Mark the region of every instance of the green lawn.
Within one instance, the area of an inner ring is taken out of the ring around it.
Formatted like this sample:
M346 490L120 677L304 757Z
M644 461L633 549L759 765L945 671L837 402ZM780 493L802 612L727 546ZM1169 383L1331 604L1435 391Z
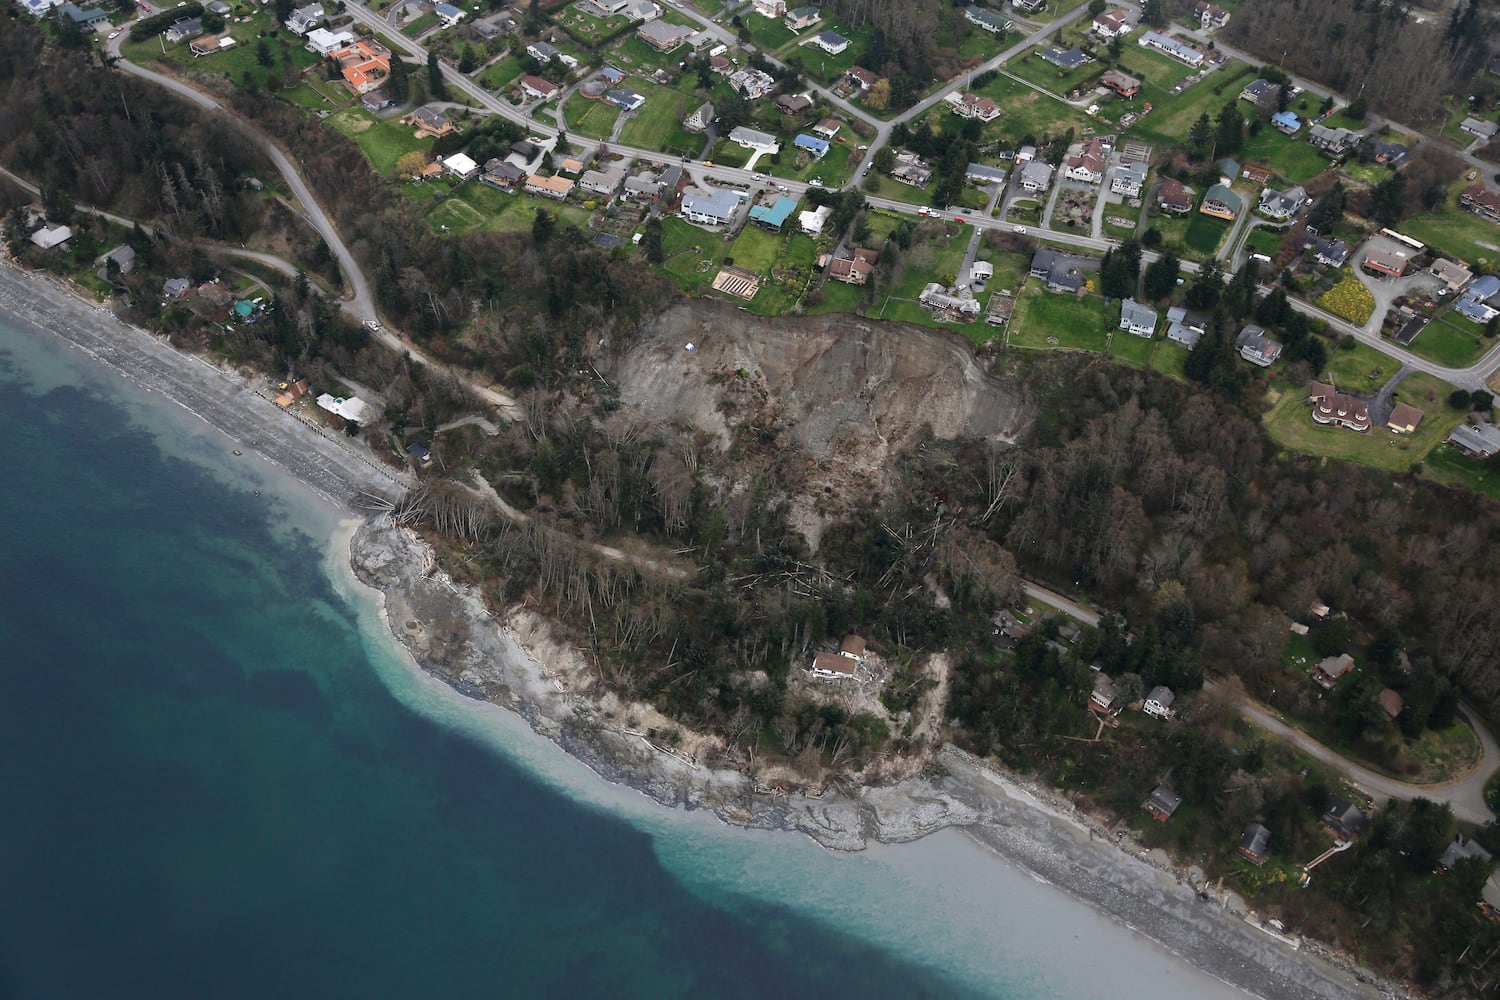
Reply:
M401 28L401 33L410 38L415 38L432 26L438 23L440 19L436 13L427 13L412 20Z
M779 163L773 164L769 157L764 157L757 163L757 168L776 177L807 181L818 179L831 188L841 186L848 177L850 170L848 164L852 148L846 143L833 142L822 159L815 159L799 153L789 140L783 144Z
M1436 209L1412 217L1402 222L1398 228L1401 232L1447 252L1461 260L1473 261L1477 257L1496 258L1497 252L1490 247L1500 247L1500 227L1493 223L1456 205L1457 192L1473 182L1460 181L1455 187L1452 197Z
M975 93L993 98L1004 110L997 120L984 126L983 135L985 141L1002 141L1015 146L1024 137L1038 138L1045 134L1058 134L1069 128L1084 128L1088 120L1081 110L1069 106L1053 97L1041 93L1026 84L1002 72L989 84ZM934 115L952 115L945 106L934 109Z
M269 73L278 72L283 60L289 60L296 69L303 70L317 62L319 58L288 31L280 31L265 40L272 59L272 68L262 67L256 58L260 32L272 25L272 15L258 12L245 22L228 26L225 33L236 39L236 47L199 58L194 57L186 42L176 46L165 44L163 35L137 43L125 40L120 53L128 60L149 66L160 61L175 63L185 75L219 75L241 83L249 73L264 87Z
M752 12L747 12L742 15L744 23L749 29L753 43L764 53L770 53L787 44L797 37L795 32L787 28L782 18L768 18Z
M1482 336L1483 328L1449 311L1428 324L1412 342L1409 349L1419 355L1449 367L1464 367L1472 363L1488 344Z
M1158 372L1181 381L1186 381L1185 366L1189 351L1181 345L1170 341L1163 341L1158 347L1152 359L1151 367Z
M632 79L627 86L646 98L646 102L622 128L620 140L624 145L682 153L702 149L703 141L681 129L680 123L688 114L702 103L691 94L638 79Z
M1041 58L1041 52L1045 45L1026 50L1005 64L1006 71L1057 95L1065 96L1086 81L1092 81L1106 68L1105 64L1092 60L1073 70L1065 71Z
M1115 329L1111 335L1108 350L1110 356L1121 362L1137 368L1149 368L1154 355L1160 347L1162 341L1159 337L1141 338L1126 331ZM1118 307L1111 306L1111 313L1118 315Z
M1444 405L1428 403L1421 398L1423 383L1418 382L1409 395L1403 393L1402 398L1424 410L1424 418L1414 434L1399 435L1377 427L1362 434L1340 428L1317 425L1312 422L1306 386L1291 387L1282 392L1264 418L1268 433L1283 446L1293 450L1359 463L1391 471L1406 471L1444 439L1460 417Z
M783 237L779 234L770 232L752 224L746 226L732 246L730 253L735 265L764 275L768 273L780 250Z
M1213 89L1220 82L1233 76L1243 64L1231 59L1225 66L1207 78L1177 94L1148 82L1143 86L1141 94L1130 103L1139 110L1147 101L1153 105L1152 110L1129 128L1129 135L1164 146L1181 143L1200 114L1207 113L1212 119L1225 104L1234 99L1238 91L1233 83L1222 93L1216 95Z
M697 293L710 286L728 252L728 248L719 236L696 227L676 217L663 218L663 247L666 259L661 268L687 293Z
M553 21L561 27L582 44L592 47L597 46L598 40L626 23L626 18L619 15L607 18L600 18L583 12L574 5L553 15Z
M1155 105L1155 98L1149 92L1156 88L1164 97L1171 97L1171 88L1181 79L1197 74L1194 70L1156 50L1139 46L1128 36L1127 41L1118 64L1122 71L1143 81L1143 91ZM1225 66L1187 89L1184 93L1200 88L1212 91L1213 87L1223 80L1241 64L1229 61ZM1225 93L1219 96L1220 106L1235 96L1240 88L1226 89Z
M444 199L433 206L426 214L427 222L434 232L453 235L478 231L529 231L539 208L556 215L559 225L587 226L591 213L580 207L547 201L520 194L508 194L475 180L449 189ZM428 184L435 191L445 190L442 185Z
M1251 229L1245 241L1245 247L1250 252L1259 253L1273 258L1277 255L1286 232L1278 227L1270 227L1262 226Z
M812 37L825 30L835 31L849 40L850 44L839 55L831 55L815 45L787 46L780 56L784 61L794 56L801 56L806 75L827 83L834 82L853 66L861 64L863 57L869 50L873 37L873 31L867 28L855 28L843 22L825 22L816 26L811 33Z
M1434 449L1424 459L1422 476L1439 483L1467 489L1500 502L1500 468L1493 468L1484 461L1466 456L1456 446L1445 443Z
M497 62L486 68L476 76L476 80L488 90L496 92L505 90L524 73L521 63L522 56L514 55Z
M1305 128L1295 136L1288 137L1269 125L1264 125L1256 136L1247 137L1243 151L1233 157L1240 162L1267 166L1279 175L1299 184L1305 183L1330 168L1331 164L1325 155L1305 141Z
M1102 298L1091 296L1076 297L1051 293L1033 282L1021 294L1012 318L1008 343L1013 346L1041 349L1076 349L1106 353L1107 333L1112 328L1111 313L1117 313L1117 308L1107 305Z
M1190 217L1183 238L1184 245L1204 258L1213 256L1233 224L1195 211Z
M821 301L815 306L810 306L806 309L809 314L844 313L853 314L862 297L863 289L857 286L835 281L826 281L820 289Z
M1379 389L1400 367L1399 363L1379 351L1358 342L1350 341L1355 346L1329 350L1327 364L1321 376L1342 389L1353 392L1369 393Z
M566 102L565 113L570 132L596 139L607 139L612 132L620 113L618 108L601 100L592 100L576 91Z
M398 159L406 153L416 150L429 151L432 146L432 139L417 140L410 129L393 120L378 119L360 107L351 107L329 117L326 123L355 141L377 172L388 175L392 173Z

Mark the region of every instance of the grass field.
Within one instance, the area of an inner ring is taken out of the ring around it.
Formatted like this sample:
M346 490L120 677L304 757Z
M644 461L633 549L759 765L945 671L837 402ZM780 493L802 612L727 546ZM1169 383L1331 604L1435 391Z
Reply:
M1170 341L1161 341L1152 359L1151 367L1158 372L1181 381L1186 381L1185 366L1189 351L1181 345Z
M576 91L566 102L565 112L570 131L576 134L598 139L606 139L611 135L620 113L619 109L601 100L591 100Z
M1070 348L1106 353L1107 333L1112 324L1109 313L1116 311L1097 296L1076 297L1051 293L1032 283L1021 294L1012 318L1008 343L1013 346L1041 349L1055 349Z
M331 116L326 120L327 124L353 139L377 172L388 175L392 173L398 159L406 153L416 150L430 151L433 140L417 140L410 129L395 121L379 119L359 107L352 107Z
M1232 227L1231 223L1195 211L1190 217L1182 240L1186 247L1206 258L1214 255L1220 244Z
M280 31L265 40L272 58L272 68L262 67L256 58L260 32L273 24L271 14L257 13L244 23L229 25L225 33L236 39L236 47L201 58L195 58L186 42L175 46L164 43L164 37L150 38L138 43L125 40L120 53L128 60L146 65L163 60L177 64L189 75L197 74L220 75L241 83L249 73L264 88L269 73L278 72L283 59L289 60L296 69L303 70L317 62L319 58L288 32Z
M1443 484L1468 489L1494 500L1500 501L1500 469L1492 468L1484 461L1466 456L1456 446L1444 443L1433 449L1425 458L1421 475L1425 478Z
M1176 94L1170 93L1170 86L1177 79L1188 74L1186 67L1178 67L1177 75L1169 77L1165 86L1159 86L1147 79L1140 94L1130 105L1138 109L1146 102L1153 104L1153 110L1130 127L1128 135L1160 145L1180 144L1195 120L1205 112L1211 118L1238 93L1237 84L1231 84L1223 93L1215 94L1213 88L1221 82L1232 78L1244 64L1230 59L1222 68L1203 80ZM1167 60L1165 56L1152 52L1141 51L1142 60L1135 58L1136 53L1131 53L1122 61L1128 66L1138 68L1149 77L1152 65L1147 59Z
M1110 336L1108 352L1112 358L1136 368L1149 368L1155 353L1163 342L1157 338L1142 338L1122 330L1114 330ZM1112 312L1119 311L1114 307L1110 307Z
M1091 60L1072 70L1065 71L1040 57L1043 46L1026 50L1005 64L1005 69L1010 73L1034 84L1056 95L1065 96L1081 84L1098 76L1105 67L1097 61Z
M1047 133L1058 134L1069 128L1083 128L1088 119L1082 112L1036 90L1019 80L1001 73L996 79L976 93L993 98L1004 110L997 120L985 126L983 133L986 140L1003 140L1015 146L1026 136L1039 137ZM949 114L945 108L936 108L935 114Z
M604 19L582 12L575 5L569 7L553 16L554 22L563 27L579 42L590 47L596 46L599 40L626 23L626 19L622 14Z
M436 13L426 13L412 20L401 28L401 33L410 38L415 38L432 26L438 23L440 19Z
M1290 138L1268 125L1261 128L1258 135L1247 137L1243 150L1233 157L1241 162L1267 166L1279 175L1299 184L1305 183L1331 167L1325 155L1304 140L1305 129Z
M762 52L773 52L797 37L795 32L787 28L782 18L768 18L752 12L748 12L742 15L744 24L749 28L752 41Z
M476 78L480 85L491 91L502 91L506 89L523 74L520 56L516 55L499 61L484 69Z
M1412 435L1398 435L1378 426L1363 434L1339 428L1313 424L1305 385L1292 387L1282 392L1264 418L1267 431L1278 443L1290 449L1315 455L1355 462L1391 471L1406 471L1443 440L1459 419L1459 415L1443 406L1417 402L1423 383L1418 382L1412 393L1412 404L1424 409L1424 419Z
M1477 257L1496 257L1498 252L1482 244L1500 247L1500 227L1456 205L1457 193L1472 182L1461 181L1455 187L1450 199L1436 209L1412 217L1402 222L1399 227L1401 232L1447 252L1462 260L1472 261Z
M868 28L855 28L844 22L826 22L818 24L813 31L813 36L823 30L832 30L848 39L850 43L843 52L832 56L816 45L806 44L787 47L781 54L781 58L785 59L795 54L801 56L806 74L825 83L836 81L849 68L860 64L873 39L873 31Z
M1261 226L1250 230L1244 245L1249 252L1259 253L1266 256L1275 257L1285 236L1284 230L1278 227L1271 227Z
M634 79L628 83L629 88L645 97L646 102L621 129L620 141L624 144L643 148L665 150L669 140L675 144L674 149L699 149L703 145L700 139L684 144L677 135L689 136L680 126L681 120L702 102L691 95L646 81Z
M1419 355L1449 367L1466 367L1484 350L1488 343L1482 335L1483 328L1450 311L1429 323L1413 341L1409 349Z
M862 297L863 291L860 287L835 281L828 281L820 288L821 300L816 306L808 306L807 313L812 314L843 313L853 314Z
M663 248L667 259L662 268L686 293L697 293L709 287L728 251L728 247L719 236L696 227L678 218L671 217L663 219Z
M1351 392L1368 393L1379 389L1400 366L1396 361L1366 345L1350 341L1355 345L1351 348L1332 349L1328 353L1328 362L1321 375L1340 388Z

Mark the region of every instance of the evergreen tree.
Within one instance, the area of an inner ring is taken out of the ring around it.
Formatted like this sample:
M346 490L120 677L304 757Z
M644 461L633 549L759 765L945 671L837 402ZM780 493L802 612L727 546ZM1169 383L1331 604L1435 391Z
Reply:
M1145 0L1142 10L1141 21L1152 27L1163 27L1166 23L1166 19L1162 0Z
M548 241L553 234L555 227L555 217L544 210L538 209L535 214L532 229L532 237L534 245L540 245Z
M1169 296L1176 286L1180 271L1180 262L1174 254L1168 251L1147 267L1144 276L1144 295L1148 301L1160 300Z
M1197 275L1187 290L1184 301L1189 308L1201 310L1215 308L1223 292L1222 267L1217 258L1211 258L1201 265Z
M1204 111L1191 127L1186 138L1192 159L1200 159L1207 154L1213 141L1214 133L1213 126L1208 114Z
M404 102L409 94L409 69L403 58L394 51L389 58L390 70L383 88L388 96L398 103Z
M662 225L658 217L653 216L647 221L642 241L642 245L647 261L653 264L660 264L665 260L662 236Z
M429 81L429 90L433 98L440 101L445 101L449 98L442 70L436 53L429 51L427 61L427 66Z
M1235 101L1231 101L1218 113L1215 137L1218 154L1229 154L1239 151L1243 145L1245 120Z
M1328 234L1342 218L1346 207L1347 194L1341 181L1336 181L1332 188L1322 197L1309 213L1307 221L1309 227L1321 234Z
M1400 220L1405 208L1405 176L1399 173L1392 173L1373 189L1371 204L1371 211L1376 220L1386 225L1392 225Z

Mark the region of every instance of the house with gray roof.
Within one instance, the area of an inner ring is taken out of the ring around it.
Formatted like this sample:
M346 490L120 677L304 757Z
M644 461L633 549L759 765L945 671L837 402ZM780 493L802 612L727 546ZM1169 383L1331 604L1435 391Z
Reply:
M735 192L721 189L716 189L710 192L694 191L684 196L680 213L684 219L697 225L717 227L730 225L742 203Z
M966 180L970 183L986 186L993 184L1004 184L1008 174L1004 169L971 162L967 165Z
M1064 70L1072 70L1084 64L1089 58L1082 49L1075 47L1064 50L1057 46L1049 46L1037 53L1041 59Z
M1293 186L1281 192L1268 188L1263 191L1256 210L1265 217L1279 221L1287 220L1300 211L1308 202L1307 192L1300 186Z
M1269 856L1270 831L1264 826L1257 823L1246 827L1239 844L1238 853L1257 866L1263 865Z
M1158 312L1137 302L1132 298L1127 298L1121 301L1121 313L1118 328L1137 336L1150 339L1154 334L1158 319Z
M1144 805L1147 812L1159 822L1166 822L1181 804L1182 798L1166 785L1159 785L1150 794Z
M1500 430L1494 424L1459 424L1449 435L1446 440L1456 446L1468 456L1473 458L1486 459L1500 453Z

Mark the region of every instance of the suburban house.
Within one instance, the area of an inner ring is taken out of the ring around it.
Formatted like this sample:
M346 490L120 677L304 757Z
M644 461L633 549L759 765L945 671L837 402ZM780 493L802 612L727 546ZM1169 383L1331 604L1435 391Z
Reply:
M880 78L873 72L861 66L854 66L845 72L843 80L845 84L850 90L865 94Z
M1454 428L1446 440L1456 446L1469 458L1487 459L1500 453L1500 427L1487 423L1478 425L1468 424L1461 424Z
M1245 829L1239 844L1238 853L1255 865L1263 865L1269 854L1270 831L1264 826L1260 824L1252 824Z
M754 12L769 18L779 18L784 16L786 12L785 0L754 0L752 5Z
M1064 162L1064 175L1066 179L1092 184L1099 184L1102 180L1108 149L1099 138L1089 138L1082 143L1079 153L1068 156Z
M714 108L711 102L705 102L683 120L683 128L687 131L697 134L705 131L714 119Z
M1188 323L1186 311L1180 307L1173 307L1168 309L1167 316L1168 322L1167 339L1183 346L1190 350L1198 343L1205 331L1201 326L1195 326Z
M1366 269L1383 276L1398 278L1404 275L1408 260L1405 255L1399 252L1382 248L1372 248L1367 251L1362 264Z
M1474 859L1487 863L1493 860L1492 854L1482 846L1458 832L1453 840L1448 844L1436 862L1436 869L1439 874L1445 874L1463 860Z
M317 28L308 32L305 36L305 47L319 56L327 56L336 50L354 44L355 36L347 30L331 31L325 28Z
M1111 179L1111 191L1124 197L1133 198L1139 197L1144 186L1147 173L1147 168L1145 164L1137 163L1125 163L1116 168Z
M1157 31L1148 31L1137 41L1140 46L1154 48L1187 65L1195 68L1203 64L1207 58L1204 53L1188 45Z
M544 66L555 58L559 58L564 54L550 43L543 41L538 41L527 45L525 50L528 55L535 59Z
M688 221L701 226L725 226L731 223L739 207L740 200L734 191L716 189L709 192L695 191L684 196L680 213Z
M486 161L480 177L481 182L501 190L512 191L526 179L526 172L520 167L496 157Z
M775 80L765 72L755 69L742 69L731 74L728 81L731 87L747 100L753 100L766 96L775 86Z
M609 90L604 97L605 102L626 112L632 112L640 108L645 102L645 98L636 92L625 89Z
M424 107L413 110L401 119L402 124L414 128L416 138L435 138L451 134L457 131L457 127L441 111Z
M109 21L109 14L99 7L81 8L73 3L66 3L55 7L56 14L82 26L88 27Z
M190 19L183 18L177 21L170 26L165 33L165 38L168 43L176 45L201 35L204 30L200 21L196 18Z
M833 140L837 135L841 128L841 124L837 120L830 118L822 118L811 130L813 133L822 138L829 140Z
M1199 0L1195 5L1195 14L1203 30L1210 31L1224 27L1229 23L1231 16L1229 11L1203 0Z
M1358 133L1342 127L1333 128L1320 124L1314 124L1309 128L1308 140L1311 144L1336 158L1345 155L1357 145L1361 137Z
M938 282L930 282L924 288L919 297L919 305L936 313L944 313L953 314L960 318L971 319L977 316L980 310L980 303L967 293L966 289L960 294L955 294Z
M1219 160L1216 164L1220 177L1220 183L1226 186L1231 186L1241 175L1242 169L1239 163L1231 158L1226 157Z
M434 4L433 11L443 23L444 27L450 28L457 24L467 15L465 11L455 5L444 2Z
M1128 33L1131 28L1127 16L1121 9L1109 9L1094 17L1090 29L1092 33L1107 40L1122 36Z
M1256 210L1265 217L1282 222L1298 213L1308 202L1307 192L1300 186L1294 186L1283 191L1278 191L1268 188L1263 191Z
M1001 114L1001 109L997 103L990 98L963 92L954 91L944 98L956 115L966 118L976 118L984 122L991 122Z
M1182 798L1166 785L1159 785L1150 794L1143 807L1151 816L1159 822L1166 822L1181 804Z
M1459 204L1471 212L1482 216L1500 225L1500 194L1487 189L1481 184L1475 183L1463 191L1459 199Z
M339 63L345 83L353 93L364 95L379 88L388 78L390 71L390 53L384 47L370 39L362 39L332 54Z
M1434 277L1442 281L1450 293L1456 293L1462 290L1473 277L1472 272L1466 267L1454 261L1443 258L1439 258L1431 265L1430 270Z
M1065 255L1048 248L1040 248L1035 252L1029 267L1029 275L1044 280L1049 291L1061 294L1077 294L1083 283L1084 259Z
M317 396L316 403L318 407L339 417L346 421L362 425L373 421L378 417L379 411L368 403L356 396L347 398L335 397L328 393ZM244 314L240 307L248 303L243 300L236 304L236 312Z
M931 180L932 170L917 154L908 150L902 150L897 154L895 164L890 173L891 178L915 187L925 187Z
M176 299L186 294L192 288L192 281L187 278L172 278L166 280L163 284L162 294L165 299Z
M866 248L854 248L848 257L834 259L829 265L829 277L834 280L853 285L864 285L873 271L878 257L878 251Z
M1288 111L1281 111L1271 116L1271 122L1276 129L1287 135L1293 135L1301 129L1302 123L1300 119L1295 113Z
M965 8L965 20L983 30L996 34L1008 31L1013 27L1013 23L996 12L990 9L971 4Z
M1172 716L1172 706L1175 700L1175 695L1170 689L1164 686L1156 686L1148 693L1143 704L1143 711L1147 714L1159 718L1166 719Z
M189 41L189 50L197 59L226 49L233 48L237 43L235 39L228 35L204 35Z
M814 677L838 680L854 679L858 664L850 659L833 652L820 651L816 653L810 671Z
M815 159L821 160L829 151L830 145L827 140L819 138L806 134L798 134L794 139L793 147L808 153Z
M808 97L801 95L790 95L784 94L777 97L774 103L778 110L785 115L799 115L814 105Z
M1399 693L1389 688L1385 688L1376 695L1374 701L1379 704L1390 720L1395 721L1399 716L1404 708L1404 702Z
M559 88L543 78L531 75L526 75L521 77L518 83L519 88L525 97L534 100L544 100L548 99L557 93Z
M1012 0L1012 7L1017 10L1027 13L1035 13L1046 8L1047 0Z
M833 31L823 31L812 39L812 43L831 55L839 55L849 47L850 41L843 36Z
M821 233L832 213L832 206L824 205L812 210L799 212L799 226L804 234L815 236Z
M1422 410L1405 403L1398 403L1394 406L1386 426L1392 433L1413 433L1423 418L1424 414Z
M1018 174L1018 183L1022 190L1033 193L1045 192L1050 186L1054 167L1040 160L1033 160L1023 164Z
M1334 386L1314 381L1308 398L1313 404L1312 419L1315 423L1338 427L1362 433L1370 429L1371 421L1367 404L1350 396L1338 393Z
M135 249L127 244L121 244L96 259L94 263L101 278L107 278L110 261L114 262L120 274L128 274L132 270L136 255Z
M1460 130L1477 137L1482 140L1487 141L1493 138L1500 129L1499 124L1470 117L1464 119L1459 126Z
M1090 698L1089 707L1094 710L1101 712L1108 712L1114 703L1117 693L1112 679L1106 674L1101 672L1096 674L1093 691Z
M296 9L286 19L285 24L291 31L300 36L305 35L312 30L326 24L327 20L321 3L312 3Z
M730 132L728 139L747 149L772 153L779 151L780 145L776 138L772 135L742 126L738 126Z
M1236 338L1235 346L1245 360L1262 367L1268 367L1275 363L1282 350L1281 344L1265 336L1265 330L1253 324L1247 324Z
M779 195L773 203L756 205L749 210L748 217L751 222L773 232L779 232L794 211L797 203L795 199Z
M566 198L574 186L574 182L567 178L555 175L551 176L544 176L540 174L531 174L526 180L524 188L526 193L555 200L562 200Z
M586 190L612 199L620 190L625 178L625 168L616 163L605 170L588 170L579 177L578 186Z
M1255 80L1242 89L1239 95L1240 99L1248 101L1256 106L1259 110L1272 113L1279 108L1280 86L1265 79L1261 78Z
M1321 823L1330 834L1340 839L1351 840L1356 838L1368 829L1369 821L1359 808L1337 796L1331 796L1328 806L1320 819Z
M1102 87L1111 91L1122 98L1133 98L1139 91L1142 84L1140 80L1118 70L1111 69L1100 76L1098 83Z
M1038 53L1041 59L1066 71L1075 69L1087 62L1089 57L1082 49L1076 47L1065 50L1055 46L1048 46Z
M1007 173L1004 169L971 162L967 168L965 178L967 182L982 186L995 185L1003 185L1007 177Z
M1193 204L1193 192L1179 181L1171 178L1164 178L1158 187L1157 196L1158 207L1163 211L1178 214L1183 214L1191 211Z
M1454 310L1474 322L1479 323L1486 323L1500 313L1491 302L1500 292L1500 278L1493 275L1486 275L1474 280L1454 306Z
M653 20L662 14L662 8L651 0L635 0L635 2L629 3L619 12L629 21L648 21Z
M1216 184L1208 190L1200 207L1200 213L1232 222L1242 210L1242 199L1225 184Z
M1406 159L1409 154L1407 147L1403 144L1385 141L1374 136L1369 136L1364 138L1359 148L1360 155L1377 163L1393 167L1398 166Z
M808 29L820 20L820 13L816 7L800 7L787 12L784 19L785 26L790 30L798 32Z
M1312 678L1320 686L1327 690L1333 689L1341 678L1350 672L1354 664L1353 657L1347 653L1334 656L1329 656L1319 662L1312 670Z
M659 52L668 53L680 47L695 32L691 28L666 22L658 19L646 22L636 31L636 37Z
M850 634L843 639L840 646L840 655L853 660L860 665L865 665L867 657L867 641L862 637Z
M1336 239L1331 240L1320 238L1313 243L1315 259L1322 264L1334 267L1342 267L1347 262L1350 252L1349 248L1342 240Z
M479 165L465 153L458 152L442 160L443 171L462 180L469 180L479 175Z
M1158 315L1156 311L1135 301L1131 298L1125 298L1121 304L1121 313L1118 328L1140 337L1151 338L1154 334L1158 319Z

